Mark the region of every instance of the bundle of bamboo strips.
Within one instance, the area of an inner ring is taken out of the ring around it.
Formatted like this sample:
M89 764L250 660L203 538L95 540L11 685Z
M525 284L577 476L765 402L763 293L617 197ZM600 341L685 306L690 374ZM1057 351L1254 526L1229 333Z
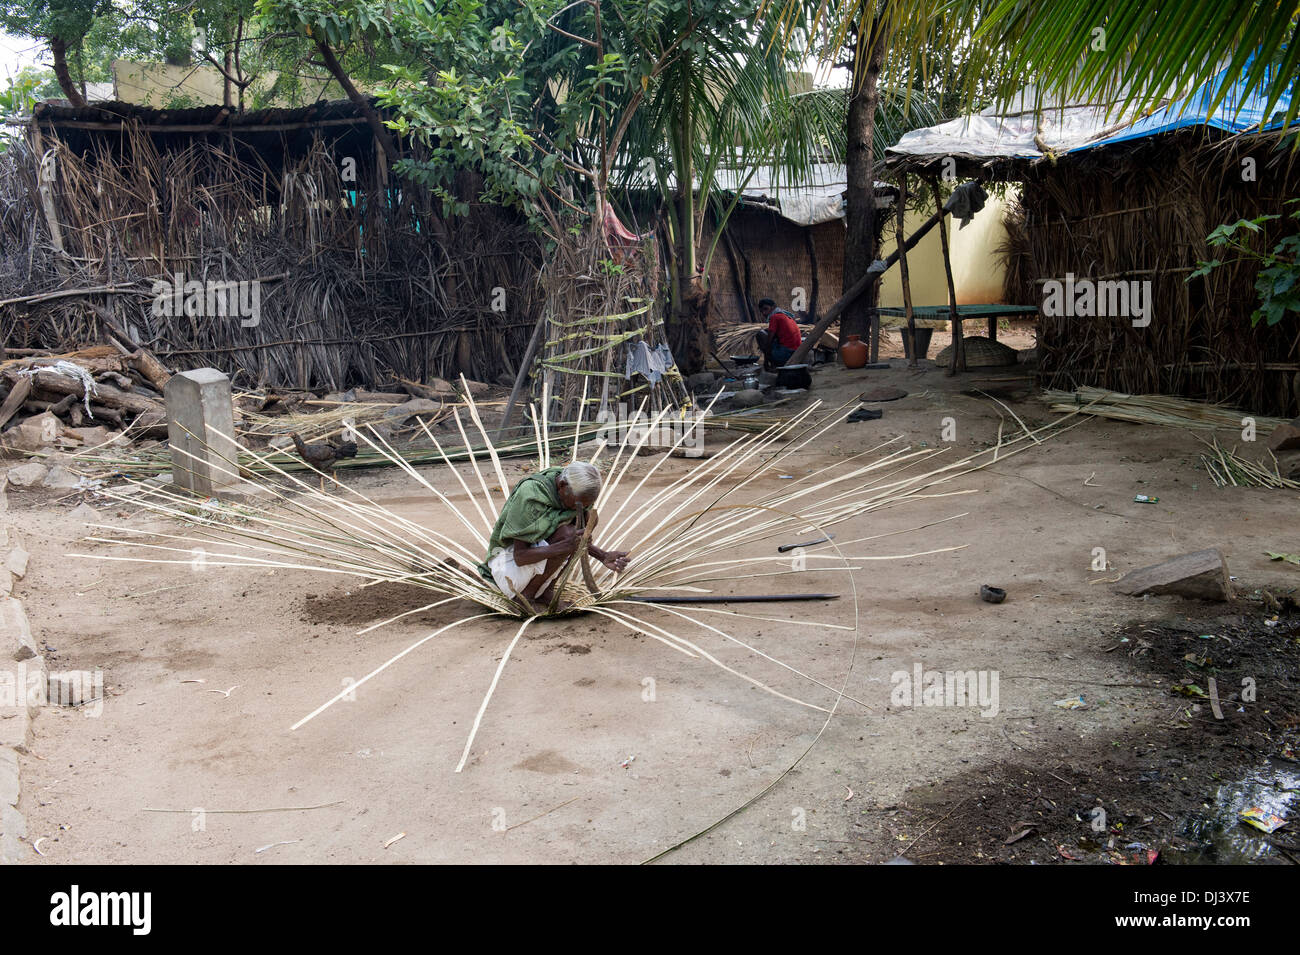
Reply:
M1133 395L1091 387L1081 387L1072 392L1049 389L1043 391L1040 398L1049 404L1049 411L1061 413L1082 413L1117 420L1202 430L1242 430L1244 417L1251 417L1258 432L1266 434L1281 423L1283 419L1257 415L1249 415L1225 406L1166 395Z
M1271 466L1261 462L1254 462L1238 456L1234 449L1230 451L1221 447L1215 437L1209 441L1203 441L1210 453L1202 453L1200 457L1203 466L1217 486L1234 486L1300 489L1300 481L1282 477L1277 460L1270 452Z

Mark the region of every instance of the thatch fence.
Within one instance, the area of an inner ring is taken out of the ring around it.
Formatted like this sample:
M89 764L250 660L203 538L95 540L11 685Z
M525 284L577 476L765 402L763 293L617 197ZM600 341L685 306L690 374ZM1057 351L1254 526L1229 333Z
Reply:
M363 121L337 105L329 116L243 114L231 118L211 107L186 117L112 103L113 114L70 111L32 127L0 160L0 343L7 349L70 350L116 329L176 368L214 366L234 376L237 386L343 389L359 383L374 388L401 378L419 381L462 374L484 382L515 375L540 312L540 245L515 216L499 208L472 204L468 216L442 219L426 191L396 178L376 156Z
M1276 136L1244 136L1209 139L1202 130L1187 130L1139 141L1135 145L1084 152L1021 168L1022 195L1008 223L1006 299L1010 302L1042 305L1044 283L1072 275L1096 281L1149 282L1152 307L1150 325L1137 328L1125 317L1081 317L1039 314L1038 335L1040 380L1048 387L1069 390L1084 385L1131 393L1179 395L1227 403L1257 412L1290 416L1300 412L1300 322L1294 315L1274 326L1251 326L1250 314L1259 304L1254 284L1258 263L1234 261L1188 282L1199 260L1238 258L1207 247L1206 236L1219 225L1284 211L1283 200L1300 195L1300 168L1292 151L1277 148ZM1294 219L1270 223L1255 248L1270 249L1287 230L1294 231Z

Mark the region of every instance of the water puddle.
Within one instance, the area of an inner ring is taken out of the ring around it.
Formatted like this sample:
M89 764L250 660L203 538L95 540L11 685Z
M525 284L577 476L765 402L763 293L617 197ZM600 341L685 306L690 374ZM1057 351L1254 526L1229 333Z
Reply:
M1275 838L1286 843L1297 839L1295 818L1297 799L1300 794L1300 771L1270 765L1250 770L1243 778L1220 785L1213 807L1187 817L1179 833L1181 845L1170 845L1161 853L1161 861L1172 864L1205 865L1249 864L1286 858L1269 842L1265 833L1242 822L1238 813L1254 807L1287 819L1289 824L1274 833Z

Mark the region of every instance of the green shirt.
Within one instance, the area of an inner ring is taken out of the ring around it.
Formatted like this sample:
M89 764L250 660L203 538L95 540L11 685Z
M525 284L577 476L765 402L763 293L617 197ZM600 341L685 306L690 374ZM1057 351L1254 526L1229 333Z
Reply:
M556 466L526 477L515 486L503 507L490 536L487 559L478 566L479 573L486 579L493 579L488 564L510 541L522 541L530 545L549 538L557 528L576 519L576 511L564 508L559 498L556 482L564 468Z

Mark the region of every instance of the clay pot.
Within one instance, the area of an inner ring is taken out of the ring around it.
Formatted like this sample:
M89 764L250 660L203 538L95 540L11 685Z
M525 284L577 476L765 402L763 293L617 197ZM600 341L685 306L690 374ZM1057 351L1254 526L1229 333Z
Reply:
M840 348L840 354L845 367L849 369L860 369L866 365L868 358L868 346L860 340L860 335L850 334L847 341Z

